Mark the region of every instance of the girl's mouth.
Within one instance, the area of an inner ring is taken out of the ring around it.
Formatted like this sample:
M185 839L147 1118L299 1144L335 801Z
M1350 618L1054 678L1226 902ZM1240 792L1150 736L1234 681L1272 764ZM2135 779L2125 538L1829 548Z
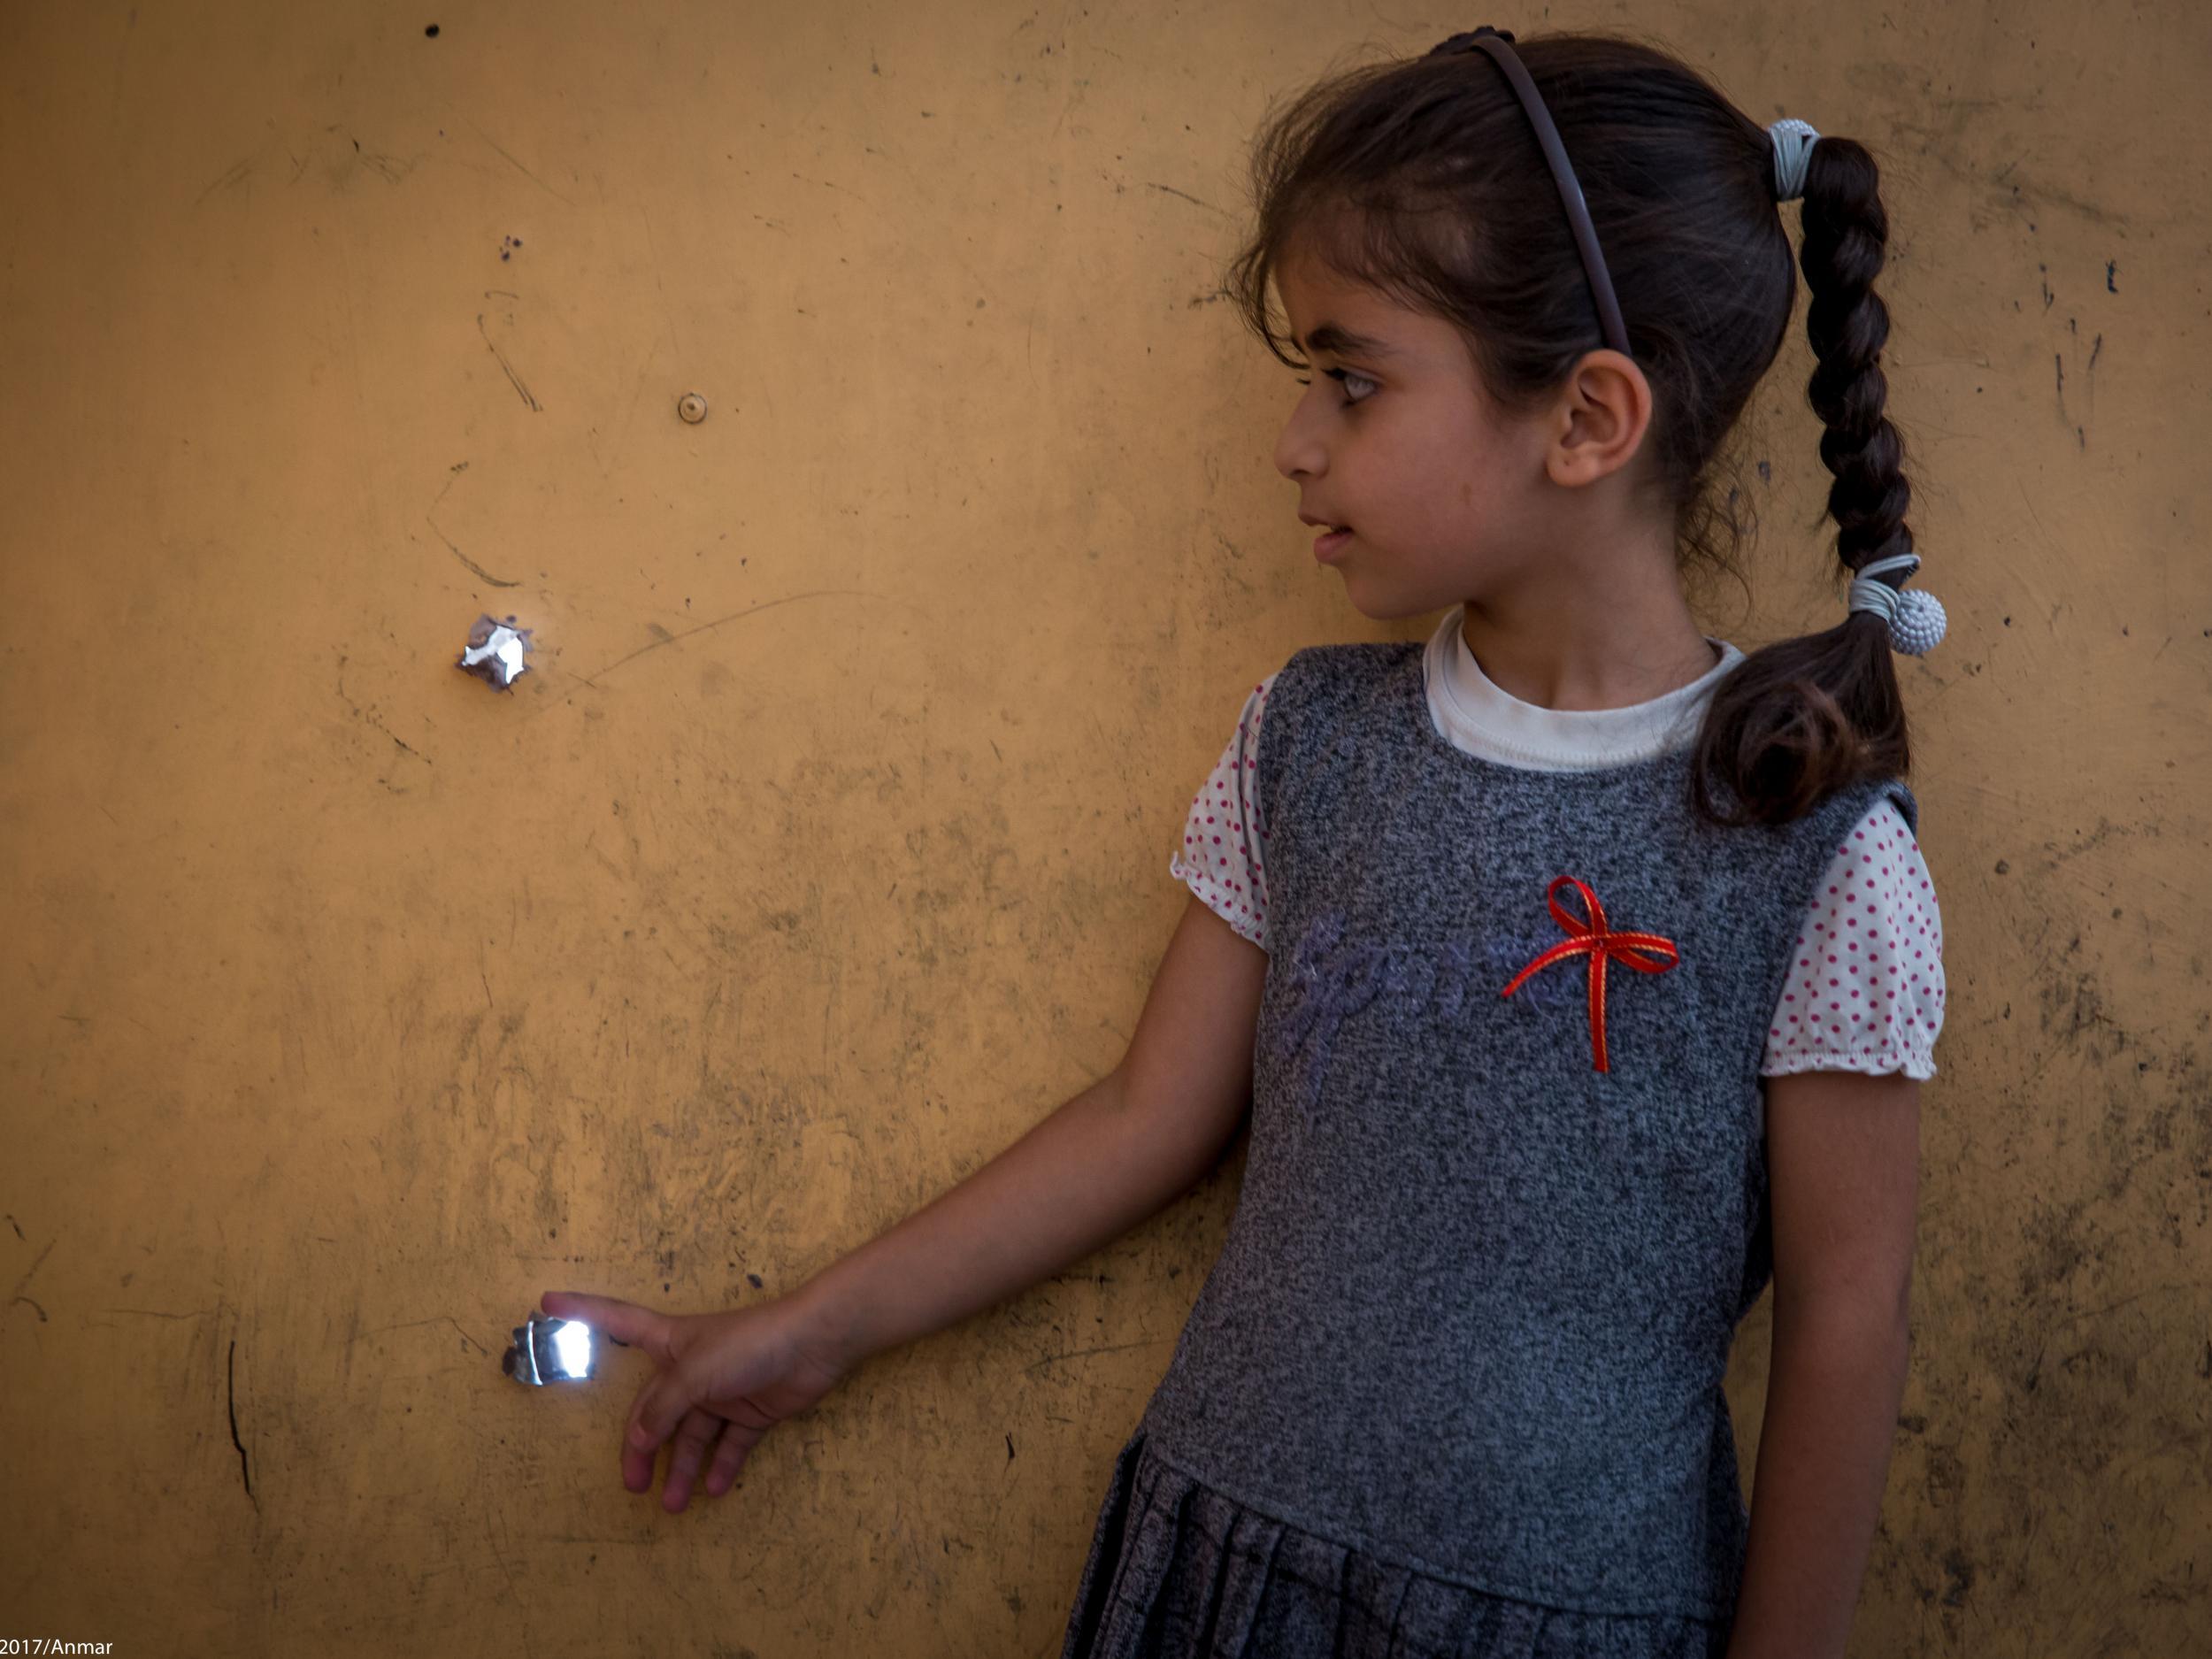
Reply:
M1313 543L1316 559L1325 564L1337 556L1340 551L1351 539L1352 532L1347 527L1323 532Z

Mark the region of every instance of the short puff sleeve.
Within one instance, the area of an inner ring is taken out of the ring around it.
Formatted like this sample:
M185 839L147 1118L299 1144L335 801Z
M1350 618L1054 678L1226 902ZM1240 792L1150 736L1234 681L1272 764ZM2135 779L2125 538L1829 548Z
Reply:
M1935 1075L1932 1048L1943 1022L1946 993L1940 916L1928 870L1912 832L1893 801L1885 796L1850 833L1832 859L1801 928L1781 998L1770 1020L1761 1075L1772 1077L1822 1069L1878 1074L1899 1071L1923 1081Z
M1264 851L1266 832L1260 824L1256 792L1260 724L1275 675L1270 675L1248 693L1236 728L1210 774L1196 794L1185 823L1181 845L1171 856L1170 871L1241 936L1264 949L1265 880Z

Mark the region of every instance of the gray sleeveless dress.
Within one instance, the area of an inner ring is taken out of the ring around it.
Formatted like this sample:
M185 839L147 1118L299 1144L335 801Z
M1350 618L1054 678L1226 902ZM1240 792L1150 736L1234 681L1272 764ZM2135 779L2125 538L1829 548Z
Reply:
M1447 1655L1703 1659L1723 1653L1740 1578L1747 1522L1723 1380L1733 1330L1772 1274L1759 1062L1801 923L1835 846L1886 791L1916 830L1916 802L1896 780L1847 789L1788 826L1716 830L1689 806L1687 749L1596 772L1546 772L1501 766L1454 748L1430 719L1417 642L1308 648L1275 678L1254 774L1269 878L1270 961L1256 1030L1249 1150L1232 1230L1103 1499L1063 1648L1064 1659L1177 1655Z

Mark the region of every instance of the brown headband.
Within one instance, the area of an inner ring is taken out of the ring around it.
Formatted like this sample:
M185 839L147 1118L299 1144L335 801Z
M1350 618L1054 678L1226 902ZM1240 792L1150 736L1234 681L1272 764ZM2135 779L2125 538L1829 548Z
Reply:
M1484 25L1471 32L1455 35L1431 50L1431 56L1481 49L1502 69L1523 106L1538 139L1569 216L1608 345L1632 359L1633 353L1584 197L1555 127L1535 85L1510 45L1513 35Z

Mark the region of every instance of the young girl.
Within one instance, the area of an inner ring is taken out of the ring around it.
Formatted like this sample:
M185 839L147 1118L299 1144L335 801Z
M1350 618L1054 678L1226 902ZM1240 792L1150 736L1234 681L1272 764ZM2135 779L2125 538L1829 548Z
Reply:
M1255 688L1170 866L1194 891L1123 1062L979 1172L787 1297L719 1315L674 1317L609 1299L549 1292L542 1305L649 1349L658 1366L633 1408L622 1465L634 1492L672 1439L664 1505L725 1490L766 1429L818 1399L866 1356L945 1325L1071 1263L1157 1210L1211 1166L1249 1112L1249 1148L1235 1221L1160 1384L1112 1472L1064 1643L1072 1655L1597 1655L1629 1659L1841 1654L1881 1495L1905 1363L1919 1090L1943 1012L1939 921L1919 848L1893 650L1924 651L1940 634L1941 608L1898 588L1914 566L1898 436L1883 415L1885 217L1869 152L1790 120L1763 129L1682 63L1617 39L1555 35L1525 46L1486 28L1316 88L1274 122L1258 147L1259 222L1231 289L1271 351L1271 281L1303 359L1327 365L1292 411L1273 457L1356 609L1378 620L1449 610L1428 641L1303 649ZM1733 525L1708 469L1786 335L1795 286L1781 201L1801 196L1816 409L1850 603L1833 627L1747 656L1695 624L1678 572ZM1769 1398L1748 1512L1723 1384L1733 1329L1771 1277L1776 1294Z

